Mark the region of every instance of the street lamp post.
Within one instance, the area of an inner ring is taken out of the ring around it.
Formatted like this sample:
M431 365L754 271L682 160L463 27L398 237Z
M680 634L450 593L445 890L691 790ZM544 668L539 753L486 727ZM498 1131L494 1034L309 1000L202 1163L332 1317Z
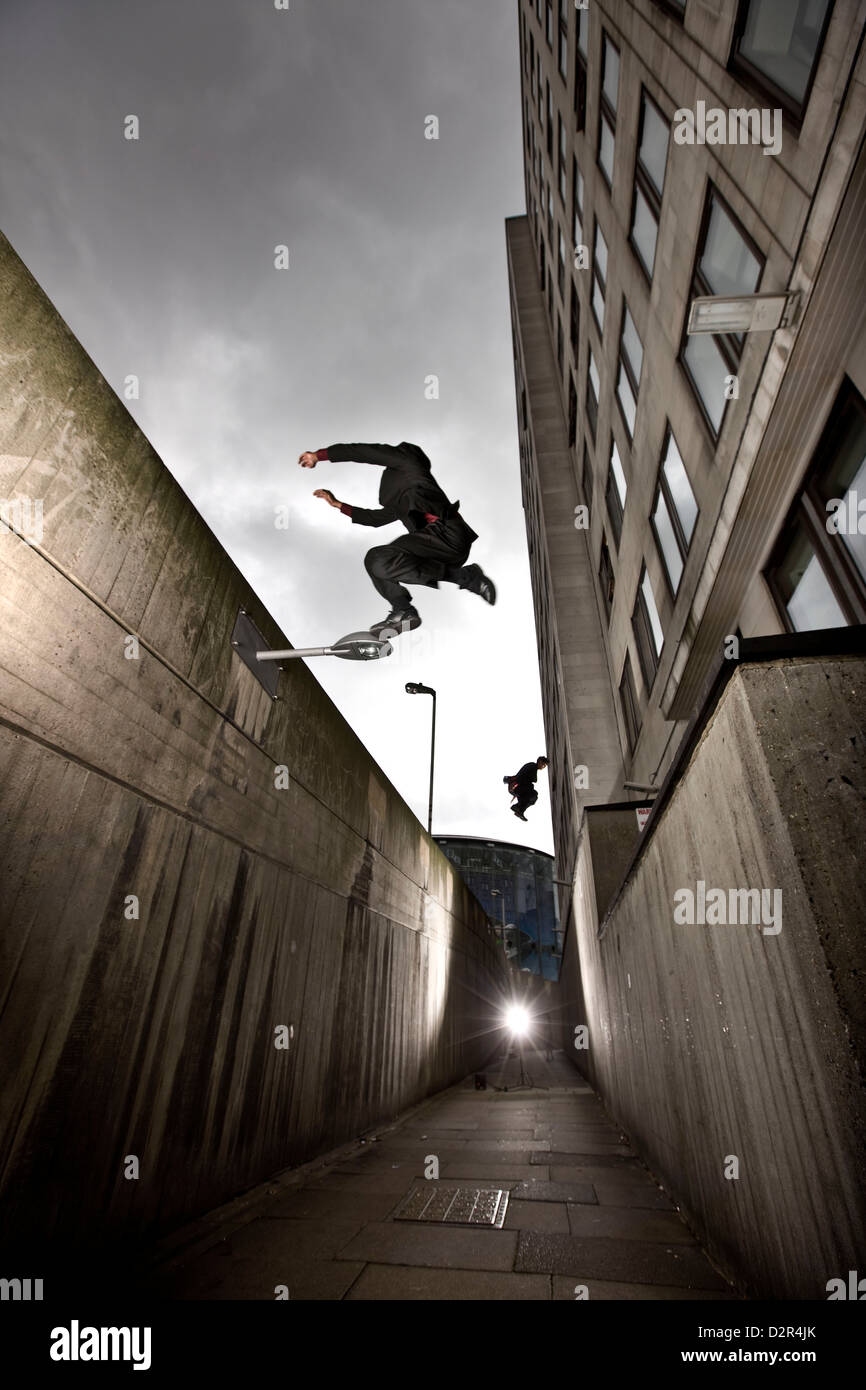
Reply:
M405 685L406 692L413 695L418 694L428 694L432 696L432 718L430 772L427 833L432 835L432 820L434 773L436 713L436 690L420 683L410 682Z

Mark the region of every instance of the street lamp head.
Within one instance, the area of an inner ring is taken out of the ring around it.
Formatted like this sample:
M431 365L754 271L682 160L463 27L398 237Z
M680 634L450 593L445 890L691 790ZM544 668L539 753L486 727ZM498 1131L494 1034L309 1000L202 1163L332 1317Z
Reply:
M369 632L364 631L351 633L335 642L330 653L343 659L360 660L371 660L389 656L393 650L390 642Z
M429 694L435 696L435 690L419 682L408 682L405 686L406 693L413 694Z

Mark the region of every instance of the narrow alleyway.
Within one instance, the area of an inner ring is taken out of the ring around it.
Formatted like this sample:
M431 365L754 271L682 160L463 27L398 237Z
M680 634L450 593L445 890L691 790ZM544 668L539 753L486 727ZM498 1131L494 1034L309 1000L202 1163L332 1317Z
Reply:
M294 1300L652 1299L725 1299L734 1297L666 1197L606 1114L599 1099L560 1052L548 1057L527 1047L523 1087L519 1055L502 1056L486 1074L486 1089L478 1089L471 1076L330 1159L289 1174L199 1221L164 1246L163 1258L148 1282L158 1297L189 1299L274 1299L281 1285ZM489 1224L455 1224L482 1213Z

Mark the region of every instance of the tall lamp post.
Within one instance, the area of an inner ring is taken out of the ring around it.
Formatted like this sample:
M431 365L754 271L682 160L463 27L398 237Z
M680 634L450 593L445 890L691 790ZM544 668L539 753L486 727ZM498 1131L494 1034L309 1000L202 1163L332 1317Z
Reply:
M436 691L432 688L420 683L408 682L405 686L406 692L412 695L425 694L432 696L432 718L431 741L430 775L428 809L428 834L432 834L432 820L435 744L436 710Z

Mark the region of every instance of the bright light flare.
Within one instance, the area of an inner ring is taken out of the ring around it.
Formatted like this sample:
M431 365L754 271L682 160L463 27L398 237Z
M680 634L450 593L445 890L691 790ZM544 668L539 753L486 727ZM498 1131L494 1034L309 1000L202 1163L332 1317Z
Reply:
M523 1036L528 1033L530 1024L530 1017L527 1010L523 1007L518 1005L512 1005L505 1012L505 1024L515 1036Z

